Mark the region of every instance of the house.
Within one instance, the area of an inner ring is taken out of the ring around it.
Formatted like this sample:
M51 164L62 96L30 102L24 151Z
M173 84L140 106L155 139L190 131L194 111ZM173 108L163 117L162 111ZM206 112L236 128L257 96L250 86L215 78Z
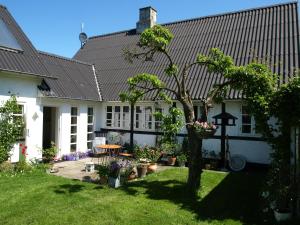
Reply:
M49 146L50 141L54 141L60 149L60 155L66 154L72 151L84 151L90 149L94 131L106 132L111 131L121 132L124 141L128 141L130 124L130 108L128 104L120 102L118 94L127 89L126 79L140 72L146 72L159 75L170 87L174 84L163 74L163 69L167 62L163 57L156 56L155 62L137 62L131 65L124 60L123 49L134 47L139 39L139 35L145 28L153 26L156 22L156 10L150 7L140 9L139 21L134 29L108 34L90 37L84 45L78 51L72 59L38 51L32 45L5 7L0 6L0 34L4 33L6 38L0 38L0 101L8 98L10 94L17 94L26 119L26 130L23 140L28 146L30 158L41 156L40 148ZM280 74L280 84L285 82L294 75L299 66L299 30L297 2L276 5L180 21L164 24L174 34L174 38L170 46L171 54L177 64L184 65L195 60L198 53L207 54L210 48L216 47L233 57L236 65L244 65L255 59L265 59L274 73ZM226 111L237 117L236 126L228 127L230 152L244 155L248 162L266 164L270 162L270 147L259 134L255 132L255 122L243 104L241 93L232 91L226 100ZM160 121L156 121L152 114L158 110L166 112L170 106L160 101L151 101L146 99L135 106L134 117L134 138L137 143L154 145L159 135L159 125ZM217 74L208 74L204 68L194 67L191 71L192 75L188 85L195 107L195 113L199 118L202 105L201 101L205 98L214 84L222 82L223 78ZM204 149L218 153L220 149L220 130L214 136L204 141ZM209 112L209 119L221 112L221 105L215 105ZM11 160L18 161L18 148L16 144ZM175 101L176 107L181 107L179 103ZM184 128L179 136L184 136Z

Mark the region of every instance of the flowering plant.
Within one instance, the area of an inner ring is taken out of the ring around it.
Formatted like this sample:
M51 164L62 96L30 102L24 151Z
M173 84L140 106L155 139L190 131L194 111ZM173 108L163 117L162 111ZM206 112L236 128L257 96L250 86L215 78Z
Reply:
M217 127L212 123L205 121L198 120L200 121L195 121L193 125L197 133L202 137L210 136L214 135L214 134L216 131Z

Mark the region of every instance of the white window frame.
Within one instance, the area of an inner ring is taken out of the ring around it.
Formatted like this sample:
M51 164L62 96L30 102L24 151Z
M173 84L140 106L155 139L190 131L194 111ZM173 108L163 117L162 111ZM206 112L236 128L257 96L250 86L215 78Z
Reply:
M121 122L122 120L121 124L122 122L121 127L124 129L130 129L130 106L124 105L124 107L123 105L121 109L122 113L122 115ZM127 108L128 106L128 112L125 112L125 107Z
M245 113L243 113L243 107L248 107L245 105L241 105L240 110L240 134L244 136L257 136L257 134L255 130L255 122L254 118L249 112ZM250 118L250 123L243 123L243 116L249 116ZM249 126L250 124L250 132L248 133L243 132L243 126Z
M22 107L22 110L21 114L12 113L14 114L12 114L14 118L15 117L23 117L23 120L26 126L25 117L25 103L23 103L17 102L17 105ZM24 127L23 131L23 135L22 135L17 139L20 140L25 140L26 138L26 128Z
M71 106L70 117L70 152L75 152L77 151L78 143L77 145L78 129L79 111L79 108L76 106ZM76 115L72 115L72 108L76 108L77 113ZM76 117L76 124L72 124L72 118L75 117ZM72 127L76 127L76 133L72 133ZM75 136L76 140L76 142L72 142L71 139L72 141L72 136ZM75 145L75 151L73 151L71 146L74 145Z
M122 123L121 122L122 108L123 107L119 105L115 105L114 107L113 105L113 127L117 128L121 128ZM118 106L119 110L117 113L116 109Z
M91 150L92 147L90 148L89 147L90 144L92 146L94 130L94 118L95 120L94 111L94 107L90 106L88 106L87 109L87 149L90 150ZM89 109L92 109L92 115L89 114ZM89 117L92 116L92 122L89 122ZM89 126L92 126L92 130L90 132L89 130ZM91 135L92 133L92 138L90 139L89 140L89 135Z
M105 127L112 128L114 124L113 118L114 110L114 106L112 105L107 105L105 108L105 116L106 114L105 121ZM109 120L107 116L109 114L107 113L111 114L111 118ZM111 112L108 112L108 107L111 107ZM111 125L108 125L109 124Z

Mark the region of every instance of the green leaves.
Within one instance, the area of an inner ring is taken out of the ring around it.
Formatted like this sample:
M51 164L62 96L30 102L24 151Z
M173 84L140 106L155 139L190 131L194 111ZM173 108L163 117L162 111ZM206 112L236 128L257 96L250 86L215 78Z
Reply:
M20 110L20 106L17 103L16 97L15 96L11 96L11 98L7 101L6 101L4 105L0 107L0 138L0 164L8 159L10 155L10 152L14 144L23 132L24 124L23 118L18 116L18 117L14 116L14 114L21 114Z
M141 47L145 47L157 50L158 51L165 50L173 38L173 36L171 32L167 29L159 25L155 25L154 27L146 29L141 35L140 38L139 46Z

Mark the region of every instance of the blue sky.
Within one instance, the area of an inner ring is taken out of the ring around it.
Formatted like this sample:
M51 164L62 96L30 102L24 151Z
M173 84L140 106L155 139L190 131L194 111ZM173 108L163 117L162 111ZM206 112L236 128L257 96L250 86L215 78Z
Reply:
M221 13L281 3L288 2L292 0L180 0L108 0L45 0L0 0L0 4L5 5L11 13L37 49L68 57L72 57L80 47L78 36L80 32L81 23L84 22L84 32L91 36L119 31L134 28L138 18L138 9L147 6L152 6L158 11L157 20L158 23L163 23Z

